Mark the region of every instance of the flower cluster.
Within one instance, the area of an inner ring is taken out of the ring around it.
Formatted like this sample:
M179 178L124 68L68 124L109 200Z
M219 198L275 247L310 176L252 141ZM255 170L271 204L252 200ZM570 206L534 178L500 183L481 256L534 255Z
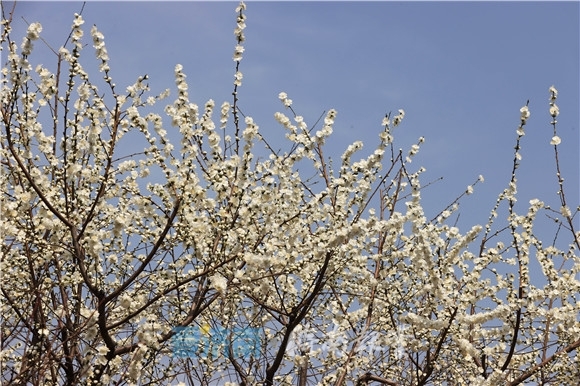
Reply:
M236 37L237 43L234 52L233 60L237 62L241 62L243 51L244 53L244 48L242 44L245 40L244 30L246 27L245 21L246 19L244 12L246 9L246 4L241 1L239 5L236 9L236 13L238 13L237 20L237 24L234 33Z
M288 108L289 107L292 105L292 100L288 98L288 95L284 92L280 92L282 93L279 93L278 97L282 102L284 106Z
M22 48L21 46L23 56L27 56L31 53L33 46L32 42L36 40L40 37L40 33L42 32L42 27L40 23L35 22L30 24L27 30L27 36L23 39Z
M520 110L521 116L521 120L523 126L527 121L531 114L527 105L525 106L523 106Z
M551 86L549 89L550 94L549 103L550 107L549 112L552 118L551 124L554 126L554 134L551 140L550 144L554 146L560 145L561 141L560 137L556 135L556 131L555 126L557 122L556 118L559 114L559 108L555 102L557 98L558 93L555 87Z

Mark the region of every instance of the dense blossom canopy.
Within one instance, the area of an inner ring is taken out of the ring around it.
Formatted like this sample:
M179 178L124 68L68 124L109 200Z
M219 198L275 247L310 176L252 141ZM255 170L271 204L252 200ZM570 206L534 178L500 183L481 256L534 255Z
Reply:
M366 157L356 158L364 143L354 141L335 162L324 155L324 145L331 140L337 110L328 111L319 126L311 126L294 110L286 92L278 94L284 112L274 113L287 138L285 150L275 151L261 132L258 122L240 112L241 63L244 50L245 4L236 9L233 100L217 106L211 99L201 107L190 101L183 65L175 65L175 96L162 111L155 108L171 94L150 95L146 75L119 91L111 76L104 35L94 26L89 30L101 74L88 74L81 59L87 60L82 16L75 14L69 46L60 48L56 73L31 60L43 27L33 22L20 45L12 39L8 14L3 21L2 116L1 229L2 381L7 384L61 385L100 384L301 384L459 385L576 384L580 376L579 234L573 221L579 210L567 203L558 161L557 90L551 86L549 110L560 208L550 208L539 199L530 200L526 213L516 213L517 173L525 128L532 115L527 105L514 114L516 141L512 173L485 223L461 230L453 222L461 203L483 180L482 175L434 218L427 218L422 205L421 167L410 166L425 139L421 137L407 152L394 147L394 136L406 113L386 115L377 134L377 147ZM555 238L542 241L534 230L540 213L546 213L554 220ZM188 339L190 349L183 352L176 348ZM135 143L146 145L134 152Z

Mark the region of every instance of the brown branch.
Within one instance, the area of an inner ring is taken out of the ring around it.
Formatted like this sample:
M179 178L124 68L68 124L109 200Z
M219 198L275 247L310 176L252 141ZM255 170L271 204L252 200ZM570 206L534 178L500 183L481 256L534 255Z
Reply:
M518 385L522 383L527 379L536 373L544 367L557 359L559 356L571 353L572 351L577 350L580 346L580 340L577 340L562 350L555 353L550 357L534 366L529 370L518 377L509 383L506 384L506 386L513 386Z
M281 343L273 363L266 368L266 378L264 384L268 386L274 385L274 377L281 364L289 342L290 337L294 329L304 318L310 309L316 297L318 296L322 289L326 280L325 275L330 261L333 255L332 251L327 251L323 264L318 273L315 285L311 293L298 304L290 314L288 323Z
M228 346L228 358L230 362L233 365L236 372L241 380L240 384L238 385L242 386L246 386L246 375L245 375L242 367L235 358L234 355L233 350L232 343L230 340L230 344Z
M427 351L426 362L425 366L422 372L422 376L418 383L418 385L426 384L427 380L431 375L434 368L433 363L437 358L443 346L444 341L447 337L453 321L457 315L458 307L455 307L452 313L447 326L443 330L440 335L439 341L432 357L430 354L430 351Z
M123 291L135 281L153 258L163 243L167 234L173 225L173 222L181 206L181 198L177 198L172 211L168 218L165 226L147 257L146 257L142 263L128 279L124 282L114 291L102 300L107 303L119 296Z
M510 222L511 235L513 236L513 244L518 260L518 300L523 299L523 276L522 278L523 271L522 266L521 253L516 235L516 226ZM515 352L521 320L522 308L521 304L520 304L516 313L516 319L509 351L501 370L505 371L508 367ZM518 152L520 149L520 141L522 134L518 133L518 137L516 143L511 177L510 182L510 186L516 186L516 171L519 165L518 156ZM508 198L509 202L508 204L509 214L514 215L515 198L510 195ZM520 126L520 130L523 130L523 126L525 125L525 121L523 118Z
M80 232L81 236L84 232L84 231L93 217L98 203L105 193L105 189L108 179L113 160L114 149L116 144L118 129L120 122L120 117L119 104L117 101L115 108L113 116L113 127L110 144L110 149L108 153L107 162L101 183L99 189L91 207L82 226Z
M74 228L74 225L62 214L53 206L45 195L35 182L33 178L27 169L20 157L17 153L15 149L11 131L10 127L10 123L5 120L6 132L6 136L8 143L8 147L12 155L16 161L18 165L20 170L24 175L26 179L30 185L36 193L41 201L45 204L48 210L52 212L55 216L69 228Z
M373 381L390 386L399 386L399 383L371 374L373 373L368 372L367 373L358 379L356 385L359 386L367 385L369 381L370 382Z

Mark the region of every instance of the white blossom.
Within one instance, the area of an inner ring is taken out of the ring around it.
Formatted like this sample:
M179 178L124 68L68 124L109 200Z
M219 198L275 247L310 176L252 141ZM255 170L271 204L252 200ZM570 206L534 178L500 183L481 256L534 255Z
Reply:
M278 96L278 97L282 102L286 108L290 107L292 104L292 100L288 98L288 95L284 92L280 92Z
M552 85L551 87L550 85L549 91L551 95L550 96L550 100L552 101L557 99L558 92L556 88Z
M42 32L42 25L36 22L29 25L27 30L27 34L23 41L22 46L22 55L26 56L30 55L33 46L32 42L40 38L40 32Z
M398 110L399 114L393 118L393 124L394 126L398 126L401 122L403 119L405 115L405 113L403 109L400 109Z
M220 275L214 275L209 278L212 287L217 290L220 294L225 294L227 287L227 279L224 277Z
M525 124L530 115L531 114L527 105L525 106L523 106L520 110L521 116L521 120L522 124Z
M235 48L233 58L234 61L238 62L242 60L242 55L245 49L244 48L242 45L237 45Z

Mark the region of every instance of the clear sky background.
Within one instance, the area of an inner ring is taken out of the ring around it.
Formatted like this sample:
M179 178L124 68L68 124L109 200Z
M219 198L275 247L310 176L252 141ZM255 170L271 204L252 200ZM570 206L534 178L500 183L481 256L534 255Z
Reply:
M275 111L284 111L277 93L287 91L295 109L312 126L322 112L334 107L338 112L333 138L328 142L327 155L338 157L350 142L363 139L366 151L373 151L385 112L404 109L407 116L395 132L397 146L406 149L422 135L427 139L412 165L427 167L422 184L445 177L422 193L429 214L436 214L482 174L486 179L462 205L461 224L465 227L485 222L496 198L509 182L520 109L529 98L531 115L522 144L523 163L519 171L520 212L527 212L528 200L537 197L557 207L556 182L547 90L552 84L558 88L560 155L571 207L579 204L579 162L579 2L260 2L248 1L245 52L240 68L245 77L239 92L241 110L255 119L265 136L281 147L282 127L273 120ZM189 78L191 100L202 106L211 97L218 107L225 100L232 101L234 61L235 2L88 2L84 9L86 49L84 64L96 63L89 32L94 23L104 34L111 61L111 73L120 91L146 73L154 94L171 87L173 93L161 106L175 99L173 69L180 62ZM64 43L75 13L80 11L82 2L18 2L13 27L19 43L27 22L40 21L44 27L42 36L57 49ZM39 41L30 61L56 69L56 57Z

